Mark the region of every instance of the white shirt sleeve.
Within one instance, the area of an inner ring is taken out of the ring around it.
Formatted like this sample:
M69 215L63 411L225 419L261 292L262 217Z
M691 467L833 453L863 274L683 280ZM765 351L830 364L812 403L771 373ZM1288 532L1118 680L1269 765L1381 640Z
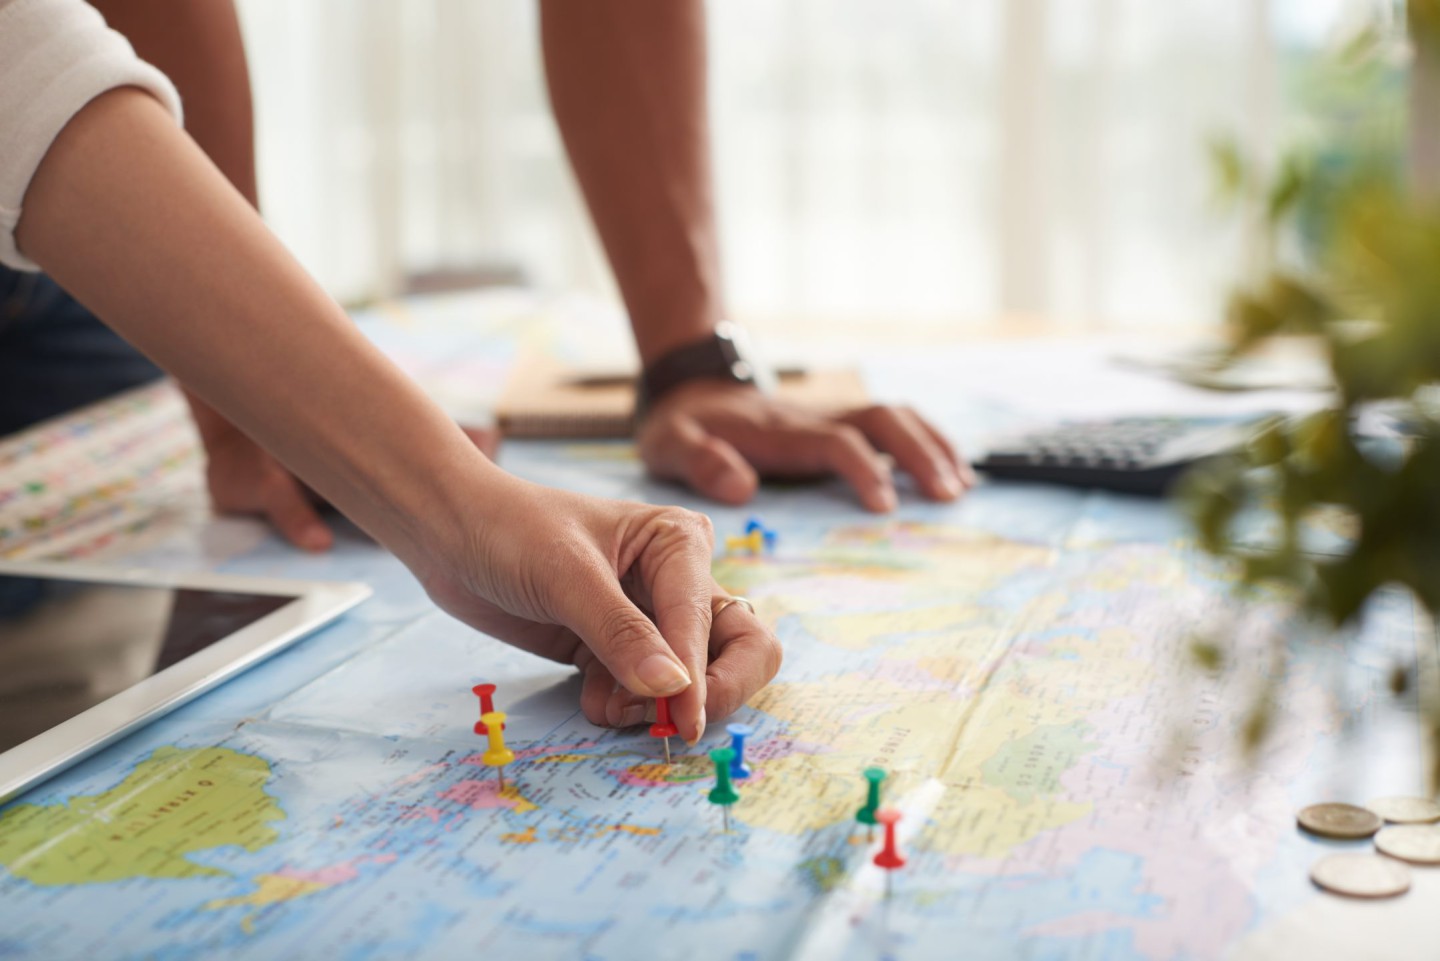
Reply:
M38 270L17 248L14 235L27 187L55 138L74 115L98 95L120 86L134 86L150 92L181 122L181 107L176 89L160 71L139 59L125 37L108 28L100 14L83 0L0 0L0 262L15 269Z

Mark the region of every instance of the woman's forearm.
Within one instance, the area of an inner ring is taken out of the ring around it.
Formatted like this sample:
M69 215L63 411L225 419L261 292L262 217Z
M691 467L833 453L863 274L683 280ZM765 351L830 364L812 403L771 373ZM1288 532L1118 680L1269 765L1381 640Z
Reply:
M186 132L252 206L258 206L251 86L242 33L233 0L209 0L178 4L170 0L89 0L110 27L126 37L138 57L162 71L176 87L184 106Z
M174 85L185 105L185 131L251 205L258 207L251 87L243 40L233 0L209 0L197 3L174 3L170 0L90 0L109 26L126 37L139 57L162 71ZM207 449L235 431L234 427L187 390L186 397Z
M29 186L16 236L21 250L120 333L270 450L307 482L410 564L428 566L425 546L453 536L474 507L458 495L499 472L413 383L370 344L264 226L257 215L151 96L124 87L99 96L73 118L54 142Z

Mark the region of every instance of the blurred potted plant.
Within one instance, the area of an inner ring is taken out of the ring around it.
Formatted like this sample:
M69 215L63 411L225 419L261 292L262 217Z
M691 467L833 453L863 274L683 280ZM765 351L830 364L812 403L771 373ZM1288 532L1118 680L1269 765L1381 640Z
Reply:
M1187 480L1186 499L1202 547L1237 564L1244 585L1280 585L1292 594L1300 611L1338 628L1353 623L1376 590L1395 585L1409 590L1433 622L1440 609L1440 0L1410 0L1405 12L1409 67L1408 149L1376 129L1359 130L1343 117L1337 136L1349 139L1343 163L1325 143L1291 154L1267 181L1230 146L1216 149L1217 169L1230 192L1259 202L1268 236L1267 255L1229 308L1231 347L1237 357L1278 334L1308 334L1322 343L1337 388L1334 406L1299 419L1275 419L1261 426L1241 455L1196 472ZM1322 556L1301 549L1306 525L1319 514L1340 515L1351 536L1339 554ZM1403 440L1377 446L1366 443L1355 429L1362 412L1378 405L1405 427ZM1338 58L1341 72L1371 69L1395 44L1373 29ZM1274 516L1275 539L1262 550L1241 541L1237 518L1256 509ZM1262 699L1247 730L1252 746L1264 736L1269 711ZM1196 656L1213 667L1224 654L1214 644L1199 644ZM1382 112L1361 110L1360 122L1373 122ZM1396 672L1395 687L1405 684L1405 673ZM1440 786L1440 768L1430 776Z

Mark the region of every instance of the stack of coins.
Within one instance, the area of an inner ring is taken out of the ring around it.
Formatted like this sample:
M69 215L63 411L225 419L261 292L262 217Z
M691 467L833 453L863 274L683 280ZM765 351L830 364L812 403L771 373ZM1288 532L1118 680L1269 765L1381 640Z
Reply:
M1409 890L1411 882L1408 864L1440 866L1440 805L1430 799L1415 797L1387 797L1374 800L1364 807L1341 803L1325 803L1308 806L1298 813L1297 820L1302 829L1316 836L1340 840L1361 840L1373 838L1377 853L1350 853L1329 855L1316 862L1310 872L1311 879L1319 887L1330 892L1356 898L1381 898L1397 896Z

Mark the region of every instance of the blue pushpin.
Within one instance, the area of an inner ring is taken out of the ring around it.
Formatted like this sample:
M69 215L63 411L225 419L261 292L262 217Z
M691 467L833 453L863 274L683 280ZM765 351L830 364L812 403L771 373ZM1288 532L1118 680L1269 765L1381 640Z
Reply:
M749 535L759 532L766 551L770 553L774 550L777 538L777 532L767 527L756 517L752 515L747 521L744 532Z
M729 724L726 729L732 738L731 748L733 752L733 757L730 763L730 774L733 779L747 779L751 774L751 770L744 762L744 746L746 737L753 733L753 729L745 724Z

